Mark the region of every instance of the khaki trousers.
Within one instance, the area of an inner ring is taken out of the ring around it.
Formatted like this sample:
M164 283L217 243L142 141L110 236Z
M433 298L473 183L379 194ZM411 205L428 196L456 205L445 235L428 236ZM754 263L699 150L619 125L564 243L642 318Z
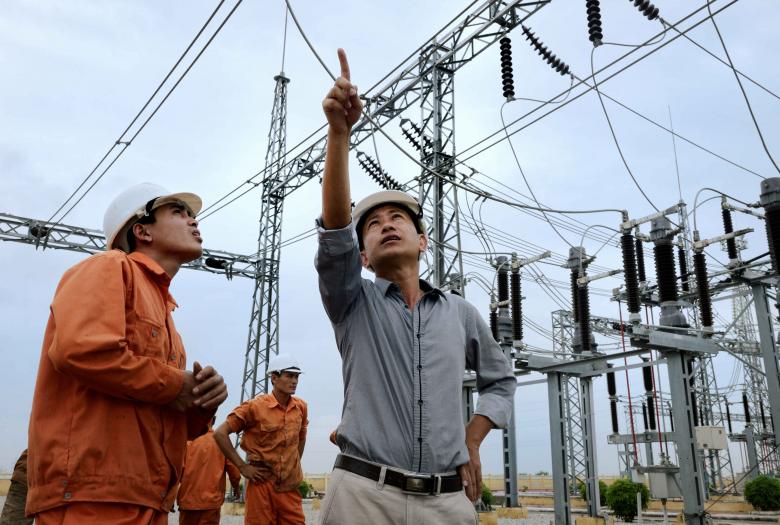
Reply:
M478 525L479 521L473 505L468 499L463 491L437 495L415 495L403 493L399 488L386 485L380 488L377 482L341 469L334 469L330 478L326 495L323 501L320 513L320 525Z

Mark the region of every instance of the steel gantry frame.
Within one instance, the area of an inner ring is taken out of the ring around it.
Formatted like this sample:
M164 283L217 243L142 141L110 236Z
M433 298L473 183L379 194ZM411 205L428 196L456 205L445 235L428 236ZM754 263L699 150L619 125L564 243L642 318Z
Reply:
M105 238L102 231L52 222L43 221L8 214L0 213L0 241L14 242L31 245L37 248L73 251L89 255L105 251ZM182 266L184 268L224 275L230 280L234 277L257 278L257 270L258 258L217 250L204 249L201 257Z

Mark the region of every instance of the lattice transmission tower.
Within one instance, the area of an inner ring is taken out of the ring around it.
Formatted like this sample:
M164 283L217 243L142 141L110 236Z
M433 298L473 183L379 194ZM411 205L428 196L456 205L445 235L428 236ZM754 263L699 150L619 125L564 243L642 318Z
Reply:
M286 188L283 170L286 154L287 92L289 81L283 71L274 77L275 83L274 100L265 163L267 176L263 182L258 241L258 277L255 281L242 383L241 402L253 398L260 392L267 393L268 385L267 369L269 358L279 353L279 276L283 209Z

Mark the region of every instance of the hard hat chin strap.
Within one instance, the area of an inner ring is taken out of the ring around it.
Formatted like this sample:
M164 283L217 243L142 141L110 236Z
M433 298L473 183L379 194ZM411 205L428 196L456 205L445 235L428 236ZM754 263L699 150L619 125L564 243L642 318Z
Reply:
M155 202L156 202L157 198L153 198L146 203L144 213L141 217L151 217Z

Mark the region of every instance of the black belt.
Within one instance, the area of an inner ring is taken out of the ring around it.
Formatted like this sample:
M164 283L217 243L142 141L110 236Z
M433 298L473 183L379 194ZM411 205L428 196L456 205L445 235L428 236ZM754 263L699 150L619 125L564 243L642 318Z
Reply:
M384 483L398 488L405 492L416 494L428 494L433 495L456 492L463 490L461 478L458 474L448 475L430 475L408 474L385 467ZM339 454L333 467L342 469L375 481L379 481L383 467L349 456Z

